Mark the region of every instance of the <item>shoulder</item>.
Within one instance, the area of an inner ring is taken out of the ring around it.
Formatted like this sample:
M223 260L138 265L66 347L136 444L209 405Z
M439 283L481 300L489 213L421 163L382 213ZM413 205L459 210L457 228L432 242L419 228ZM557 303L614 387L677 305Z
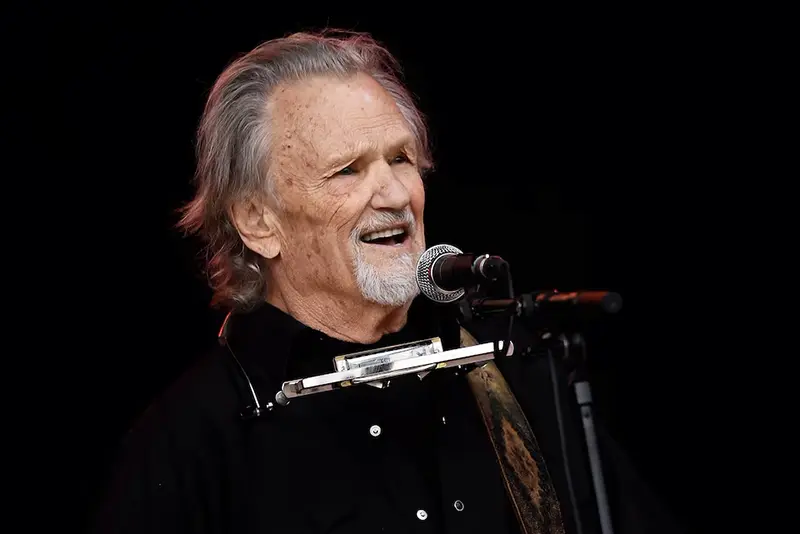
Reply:
M231 365L222 348L214 348L204 355L150 403L146 410L132 423L122 443L122 451L149 449L163 453L178 453L187 449L197 450L199 445L224 435L237 423L240 406L237 386Z
M213 350L198 361L151 403L133 424L118 446L117 452L95 520L95 532L184 532L191 517L183 514L213 492L220 475L226 454L237 435L239 426L236 382L231 379L222 350Z

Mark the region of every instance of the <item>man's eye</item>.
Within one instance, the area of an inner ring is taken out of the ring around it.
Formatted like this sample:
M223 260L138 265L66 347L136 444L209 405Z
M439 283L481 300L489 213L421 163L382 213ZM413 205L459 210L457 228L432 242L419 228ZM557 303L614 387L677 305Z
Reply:
M348 166L335 173L338 175L348 176L349 175L355 174L356 171L350 166Z
M398 155L393 158L391 163L394 164L410 163L410 162L409 158L405 155L403 154L399 154L401 155Z

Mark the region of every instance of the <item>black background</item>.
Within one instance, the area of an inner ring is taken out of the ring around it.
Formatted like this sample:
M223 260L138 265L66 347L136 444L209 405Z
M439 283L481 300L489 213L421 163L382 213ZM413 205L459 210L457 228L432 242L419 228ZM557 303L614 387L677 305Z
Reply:
M102 482L117 443L136 415L213 340L222 314L208 308L210 294L199 271L198 244L174 231L175 212L191 195L194 133L208 89L227 63L264 40L300 30L330 26L373 33L402 61L408 82L430 122L437 168L429 181L426 220L429 244L448 242L466 251L498 253L511 263L517 293L539 289L612 289L623 294L623 313L588 330L597 410L655 488L682 520L709 513L705 496L712 484L706 385L713 379L709 367L690 362L701 345L686 340L691 318L681 294L690 268L697 277L699 251L707 247L701 200L711 185L704 181L708 163L698 163L712 143L706 133L713 121L716 86L711 83L721 48L704 40L691 14L609 8L558 12L527 7L428 12L408 5L377 6L374 13L345 16L332 7L282 15L274 7L231 3L201 6L165 3L158 6L116 7L80 6L26 11L35 28L18 41L16 58L30 73L30 93L60 120L46 136L51 161L58 162L49 178L63 189L63 216L46 221L55 236L52 247L74 289L57 311L64 324L91 324L91 341L79 336L79 355L63 365L72 405L64 440L77 448L68 462L78 473L69 483L78 516L85 514L102 494Z

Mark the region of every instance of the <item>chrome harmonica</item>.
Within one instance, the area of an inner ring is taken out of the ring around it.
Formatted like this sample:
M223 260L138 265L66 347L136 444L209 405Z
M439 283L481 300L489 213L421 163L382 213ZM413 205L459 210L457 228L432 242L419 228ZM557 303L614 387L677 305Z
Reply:
M282 384L281 391L287 400L292 398L364 384L380 388L388 387L391 379L402 375L415 374L421 379L434 370L485 362L494 359L493 342L444 351L439 337L409 343L345 355L336 356L333 360L334 372L306 378L287 381ZM513 352L513 343L510 343L506 355L511 356ZM499 346L503 351L503 342Z

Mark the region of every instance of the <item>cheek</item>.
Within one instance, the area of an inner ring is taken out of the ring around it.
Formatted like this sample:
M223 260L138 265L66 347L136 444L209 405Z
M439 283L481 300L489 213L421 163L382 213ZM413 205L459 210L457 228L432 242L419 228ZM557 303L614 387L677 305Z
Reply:
M419 217L423 214L425 203L425 191L423 182L419 175L415 173L415 176L409 178L404 180L404 184L409 194L412 211Z
M295 234L294 241L302 243L304 259L317 263L337 263L339 259L347 259L349 255L349 248L343 245L349 242L352 229L357 223L361 215L363 204L359 204L357 195L340 196L327 194L318 198L308 199L302 211L295 219L297 223L292 230Z
M327 280L330 276L330 269L326 260L331 254L330 238L322 232L309 228L302 234L298 235L291 256L290 263L294 276L319 281Z
M307 256L309 260L315 255L320 255L322 251L322 247L320 242L320 238L319 234L315 233L311 233L310 236L309 250Z
M314 269L318 258L324 255L324 249L326 238L326 227L319 217L320 213L314 204L306 200L306 203L294 202L281 214L282 240L284 257L304 270Z
M346 179L340 183L334 184L335 188L334 192L325 196L320 203L319 209L325 225L333 232L349 237L351 230L358 222L369 205L372 193L366 182Z
M305 191L296 195L292 200L293 209L287 211L286 216L289 228L294 232L299 235L300 239L311 241L311 236L303 235L309 233L315 235L327 233L333 227L332 223L336 222L344 208L346 198L338 195L322 194L316 191Z

